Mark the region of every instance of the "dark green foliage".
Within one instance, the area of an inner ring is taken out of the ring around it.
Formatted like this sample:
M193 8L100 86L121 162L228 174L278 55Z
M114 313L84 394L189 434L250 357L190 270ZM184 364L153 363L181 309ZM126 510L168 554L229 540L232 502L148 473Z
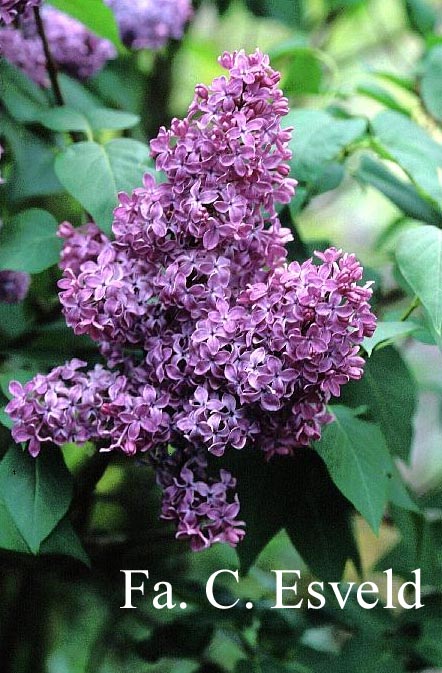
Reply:
M265 545L280 529L285 528L297 550L315 574L326 579L338 580L341 576L347 559L351 559L358 565L358 555L352 533L350 505L333 484L321 459L312 451L299 449L293 458L276 457L270 462L266 462L261 454L254 452L243 452L230 458L229 465L238 479L238 493L242 504L241 513L247 525L247 535L238 550L242 571L247 571Z
M365 368L364 376L360 382L351 382L343 391L342 398L344 402L356 408L366 404L371 419L379 424L391 453L407 460L409 455L413 432L412 423L416 405L415 382L408 368L397 350L390 346L375 351L367 361Z
M1 61L1 186L0 269L31 273L30 292L20 304L0 304L0 664L3 673L331 673L417 673L442 667L442 460L437 449L441 435L442 259L442 54L440 2L428 0L321 0L197 0L188 33L159 52L128 52L121 43L113 13L103 0L47 0L117 46L118 57L86 83L58 75L64 105L53 107L53 91L42 89L5 60ZM11 379L24 382L76 356L92 365L103 361L95 342L66 328L57 296L61 242L55 229L65 219L77 226L93 218L109 236L119 192L141 187L143 173L154 168L147 141L175 115L182 118L198 81L207 83L220 72L214 60L221 51L265 45L291 107L284 125L293 127L291 173L299 181L294 199L280 208L279 219L293 234L287 257L300 263L330 245L356 252L365 264L364 280L375 280L372 304L378 316L378 330L360 346L366 362L363 379L343 385L340 398L329 401L334 421L323 429L321 440L288 456L276 456L267 462L258 446L210 457L210 469L229 468L234 473L247 535L235 551L223 544L195 555L176 537L172 526L159 520L160 494L144 457L99 454L93 445L45 446L38 459L30 458L25 446L11 443L11 421L5 412ZM391 567L396 583L414 580L413 571L421 569L424 607L418 610L385 609L385 591L375 609L363 610L357 601L358 583L376 581ZM275 609L275 569L301 570L296 600L304 599L301 609ZM144 594L133 592L137 610L124 610L122 568L149 569ZM204 590L210 574L220 569L239 570L239 583L231 574L219 579L215 591L219 602L239 604L230 610L218 610L209 604ZM176 610L152 608L155 582L172 582ZM313 580L324 581L325 606L319 610L307 610L307 584ZM345 609L340 608L327 582L341 580L341 592L350 589Z

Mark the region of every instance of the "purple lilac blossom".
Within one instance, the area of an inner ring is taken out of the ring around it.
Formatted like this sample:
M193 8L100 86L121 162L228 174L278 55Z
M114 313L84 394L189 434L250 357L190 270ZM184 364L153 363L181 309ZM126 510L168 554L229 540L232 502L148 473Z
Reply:
M158 49L164 46L169 39L182 39L185 25L192 16L192 8L190 0L104 0L114 12L119 29L122 42L131 49Z
M97 73L105 64L108 60L116 57L116 51L113 45L108 41L95 35L77 20L49 6L44 6L41 13L47 39L54 62L59 69L67 74L80 79L86 79ZM46 61L41 39L37 32L35 21L32 13L28 12L19 21L17 27L10 26L0 29L0 51L5 58L25 72L31 79L41 86L48 87L50 83L46 69Z
M50 82L47 71L46 60L42 44L41 39L37 33L34 19L32 13L28 13L19 21L17 26L12 26L0 27L0 53L4 58L22 71L37 84L42 87L50 87Z
M9 25L27 10L33 7L37 7L41 4L41 0L0 0L0 26L4 24Z
M38 375L23 386L16 380L10 387L14 399L8 404L8 412L17 421L14 427L14 439L19 442L29 441L29 450L32 456L38 456L42 444L50 442L59 445L69 442L82 444L88 441L106 441L108 450L119 449L129 455L164 443L169 437L167 412L163 411L167 405L167 395L158 394L150 385L144 384L135 375L132 381L117 371L112 372L99 365L89 372L80 371L87 363L74 359L62 366L54 368L48 375Z
M92 223L80 229L62 223L59 233L65 240L61 261L60 298L67 323L78 334L87 334L97 341L110 371L99 369L98 403L88 374L73 374L72 393L62 369L11 391L14 397L6 409L14 421L13 435L16 441L31 440L34 455L43 441L93 440L104 450L118 449L129 455L143 451L157 471L157 479L164 492L162 516L177 523L177 536L189 538L195 550L221 540L234 546L243 535L233 477L223 471L218 478L207 476L207 456L221 456L227 450L263 451L268 460L275 454L288 455L320 438L322 426L332 420L325 406L347 381L362 377L364 361L358 351L364 337L373 335L376 320L370 309L371 283L361 284L362 268L354 256L333 248L315 254L319 262L287 263L286 243L292 239L290 231L281 227L275 204L290 202L296 183L288 174L290 129L281 128L281 120L289 108L278 86L279 74L271 69L268 57L257 51L248 57L242 50L219 58L229 77L217 77L209 88L199 84L185 120L174 119L169 130L162 128L151 144L152 155L168 180L159 184L150 173L131 195L122 193L114 215L112 242ZM177 449L171 460L166 452L169 444ZM52 393L43 388L47 380Z
M177 451L171 456L165 450L158 452L153 462L156 467L157 483L163 488L163 497L161 518L173 521L178 529L175 537L189 539L192 551L198 551L206 548L217 542L225 542L234 547L244 536L244 522L237 520L240 508L238 497L235 493L236 481L228 471L221 469L218 478L209 477L207 466L207 460L203 453L192 449L183 452Z
M0 302L3 303L13 304L23 301L27 294L30 283L30 277L28 273L10 270L2 270L0 273Z

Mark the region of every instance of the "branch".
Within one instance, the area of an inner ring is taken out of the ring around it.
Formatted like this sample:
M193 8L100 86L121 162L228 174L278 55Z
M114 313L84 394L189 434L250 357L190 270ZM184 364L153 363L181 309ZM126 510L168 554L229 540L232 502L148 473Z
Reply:
M33 9L38 33L42 41L46 62L46 67L50 80L56 103L59 106L63 106L64 102L58 80L56 67L51 54L43 23L40 12L39 7L34 7Z

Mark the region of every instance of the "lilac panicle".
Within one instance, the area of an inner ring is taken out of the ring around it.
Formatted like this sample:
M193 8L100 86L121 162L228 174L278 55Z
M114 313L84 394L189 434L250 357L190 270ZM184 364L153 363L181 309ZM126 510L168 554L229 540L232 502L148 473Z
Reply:
M68 364L69 380L61 368L20 388L15 383L7 410L15 422L13 434L17 442L30 440L33 454L43 441L93 440L104 450L118 449L129 455L143 451L154 466L164 494L162 517L175 521L178 537L188 537L194 550L221 540L235 545L243 535L234 480L227 472L211 477L207 465L208 454L219 457L227 450L263 451L268 460L275 454L288 455L320 438L322 426L332 420L325 405L348 381L362 377L364 361L358 352L363 339L373 334L376 320L370 309L371 286L362 282L362 268L354 256L332 248L301 264L286 261L290 231L282 228L275 207L292 199L296 184L288 172L290 130L280 124L289 107L278 86L279 74L270 67L268 57L257 51L249 57L242 51L222 55L220 63L229 73L215 79L210 87L199 85L184 120L173 119L170 129L162 128L151 144L152 156L167 179L159 184L150 173L131 195L122 193L114 215L112 242L93 223L76 230L65 222L58 231L65 241L61 261L60 297L65 318L76 334L87 334L97 341L108 368L80 374L76 364ZM171 458L167 452L168 443L177 449Z
M192 16L192 8L190 0L104 0L114 12L119 29L122 41L126 46L132 49L158 49L164 46L169 39L182 39L185 25Z
M197 551L207 548L216 542L225 542L234 548L244 536L244 522L237 519L240 508L238 497L235 493L236 481L228 471L221 469L218 478L208 476L207 460L202 452L176 450L171 457L165 451L158 453L154 460L157 481L163 490L161 518L175 522L177 530L176 537L188 539L192 550Z
M33 7L37 7L41 4L41 0L0 0L0 26L4 24L9 25L27 10Z
M86 79L97 73L105 64L109 60L116 57L116 51L114 47L109 41L97 36L87 29L82 23L50 6L44 6L41 11L41 15L52 57L57 67L62 71L78 79ZM0 29L0 51L5 58L25 72L31 79L41 86L48 87L50 83L46 70L46 61L43 47L32 12L27 11L20 19L17 26L10 25Z
M0 302L11 304L18 303L24 300L28 291L30 283L30 275L24 272L8 270L2 270L0 273Z

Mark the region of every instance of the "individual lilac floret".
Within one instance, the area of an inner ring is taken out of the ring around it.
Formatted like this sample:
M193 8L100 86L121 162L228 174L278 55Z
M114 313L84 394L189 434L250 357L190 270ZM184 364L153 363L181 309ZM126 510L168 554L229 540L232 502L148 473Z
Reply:
M208 476L207 461L201 453L186 459L178 449L173 456L169 456L164 452L160 460L156 457L157 471L157 481L163 489L163 497L161 515L162 519L174 521L177 528L176 537L188 539L192 550L197 551L207 548L216 542L225 542L234 548L244 536L244 522L237 519L240 508L238 497L235 493L236 481L228 471L221 469L218 480Z
M164 46L169 39L182 39L185 25L192 16L192 8L190 0L104 0L114 12L119 29L122 41L126 46L132 49L158 49Z
M19 16L32 7L36 7L41 4L41 0L0 0L0 26L3 24L11 24Z
M0 272L0 302L11 304L22 302L27 294L31 280L28 273L9 270L4 270Z
M99 72L108 60L116 57L116 51L114 47L109 41L97 36L90 31L79 21L49 6L44 6L41 11L42 18L52 57L57 67L64 72L79 79L86 79ZM27 12L19 21L17 26L8 26L0 30L0 47L2 55L9 61L21 69L34 81L41 86L48 87L50 83L46 70L46 61L41 39L37 32L35 21L32 12Z
M347 382L362 377L364 361L359 353L362 340L375 332L375 318L370 310L371 286L362 282L363 269L354 256L332 248L301 264L286 262L290 231L281 227L276 204L290 202L296 183L289 176L289 131L280 124L289 107L278 86L279 76L259 50L248 57L243 51L223 55L220 60L229 75L215 79L210 88L199 84L185 120L174 119L169 130L162 128L150 145L158 168L167 178L159 184L150 173L131 195L122 193L114 215L112 242L92 224L77 230L64 222L58 232L65 242L61 260L60 300L67 323L78 334L87 334L97 342L109 369L87 374L76 372L74 389L62 382L64 372L55 371L22 389L16 383L8 410L13 419L16 442L32 439L32 452L43 441L95 441L102 450L119 450L129 455L144 452L156 469L158 481L164 490L163 516L176 522L178 536L189 538L194 550L222 540L234 546L243 536L237 497L229 498L235 482L227 472L212 478L207 471L208 454L221 458L225 451L263 451L268 460L276 454L288 455L320 438L322 427L332 420L326 404ZM96 397L92 377L100 381ZM171 458L166 451L169 444L176 450ZM47 379L52 395L42 391Z

